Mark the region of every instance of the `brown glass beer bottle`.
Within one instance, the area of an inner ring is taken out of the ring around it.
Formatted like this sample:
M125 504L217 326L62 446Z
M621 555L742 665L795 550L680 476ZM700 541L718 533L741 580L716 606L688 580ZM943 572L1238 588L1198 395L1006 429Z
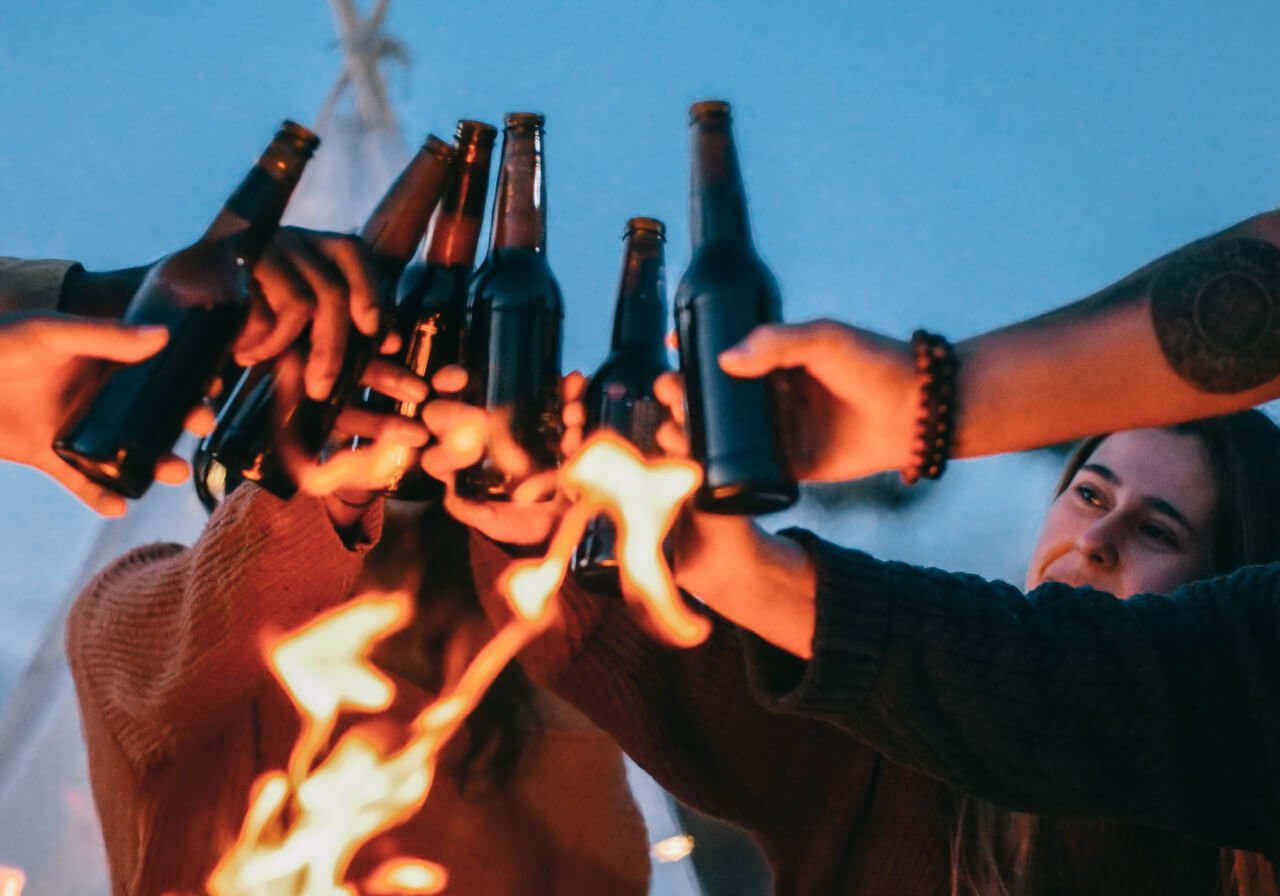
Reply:
M786 465L775 426L774 388L769 379L753 380L732 378L720 368L718 356L760 325L781 320L781 304L776 281L754 248L748 221L746 200L732 134L729 103L707 100L691 106L692 153L691 180L691 261L677 288L676 307L680 360L688 403L688 428L693 456L704 468L704 482L695 496L696 506L705 511L735 514L763 514L783 509L795 502L799 490Z
M586 415L584 435L605 427L627 439L648 457L659 453L655 435L663 416L662 406L653 395L653 381L669 367L665 342L665 331L668 319L664 262L665 227L654 218L630 218L624 231L625 249L609 355L589 380L584 396ZM571 569L576 579L591 590L612 593L620 588L616 546L616 529L608 516L600 515L589 524L574 555Z
M491 413L490 450L480 462L457 473L457 493L473 500L510 500L516 488L532 475L556 469L561 428L559 394L563 307L560 289L546 258L546 192L542 151L543 116L529 112L507 115L488 256L471 281L464 329L462 359L469 377L464 400Z
M400 335L403 348L397 358L405 367L429 383L437 371L460 360L462 334L469 284L472 275L488 189L492 149L497 132L493 126L477 121L458 121L454 142L456 157L454 176L432 220L422 263L411 266L403 277L392 324ZM402 447L397 479L388 487L388 495L405 501L439 500L444 494L444 485L426 474L419 464L421 449ZM416 419L421 413L424 401L397 401L369 389L362 404L369 409Z
M342 368L327 400L318 401L303 397L288 407L277 408L278 397L272 362L264 362L245 371L219 416L206 451L227 470L228 479L237 478L255 482L279 498L288 499L298 490L277 449L277 427L287 426L303 452L314 459L320 456L347 397L352 394L381 337L372 338L351 327ZM370 248L376 289L383 307L390 309L401 273L414 254L452 170L453 148L432 134L389 189L370 216L360 234Z
M157 263L147 274L125 312L124 321L136 324L165 324L170 334L168 343L155 357L112 372L86 411L65 428L53 445L58 454L92 480L129 497L140 497L152 483L156 461L172 449L188 412L200 400L211 377L218 372L248 314L251 271L271 239L294 187L319 140L311 131L287 120L199 241Z

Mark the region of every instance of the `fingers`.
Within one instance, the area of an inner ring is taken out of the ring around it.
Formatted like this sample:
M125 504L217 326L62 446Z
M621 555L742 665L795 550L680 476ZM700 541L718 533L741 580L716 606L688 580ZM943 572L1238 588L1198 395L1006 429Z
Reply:
M202 402L190 411L184 421L184 429L194 435L201 437L207 436L212 432L216 419L216 414L210 406Z
M361 380L361 385L366 386L395 399L403 401L420 402L426 400L430 390L424 381L400 365L385 359L373 358L367 365Z
M183 459L173 455L168 455L158 461L155 468L155 480L165 484L174 485L180 484L186 480L190 474L189 464Z
M678 458L687 458L690 453L690 444L683 427L672 421L668 420L663 422L659 427L656 433L656 442L666 455Z
M468 378L465 368L459 365L447 365L439 370L432 378L431 386L437 393L450 394L462 391L466 386Z
M280 355L296 340L313 316L316 299L311 287L279 245L272 243L255 266L253 274L260 295L273 320L269 331L255 344L247 344L248 334L243 335L237 351L236 362L242 366L249 366Z
M381 324L381 308L368 247L356 237L329 233L309 233L310 238L336 269L347 288L346 300L343 304L344 316L355 324L358 330L368 336L376 336Z
M685 397L682 377L677 373L668 371L658 376L654 383L654 395L667 409L676 423L683 427L685 423Z
M754 378L762 376L774 370L788 368L803 368L812 369L851 349L849 328L832 321L820 320L802 324L771 324L757 327L744 341L718 356L722 369L733 376Z
M574 370L562 378L561 386L562 402L567 403L582 400L587 384L587 378L579 371Z
M424 410L423 418L426 425L438 441L423 452L422 467L432 476L442 481L451 481L454 473L479 461L484 454L488 432L488 419L483 410L452 400L443 399L429 403Z
M420 421L392 414L379 413L359 408L349 407L343 409L336 421L335 428L345 434L374 440L392 442L411 447L419 447L426 444L429 438L427 427Z
M314 315L312 322L309 352L304 373L304 381L307 395L315 400L323 400L328 397L338 377L346 350L352 310L349 300L349 286L342 271L333 261L334 257L345 252L338 247L354 238L312 233L292 228L281 228L275 240L307 284L314 299Z
M70 356L85 356L126 363L137 362L153 355L167 343L169 334L165 326L135 326L112 320L84 318L65 315L42 315L23 319L14 326L25 330L38 344L47 349Z
M120 517L126 512L127 506L125 499L119 495L89 480L50 451L47 460L38 466L94 511L106 517Z

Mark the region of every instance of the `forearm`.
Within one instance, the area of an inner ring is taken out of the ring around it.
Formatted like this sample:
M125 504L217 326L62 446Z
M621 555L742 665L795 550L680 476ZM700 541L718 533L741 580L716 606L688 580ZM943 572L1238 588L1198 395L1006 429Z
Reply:
M1017 450L1120 429L1163 424L1239 410L1280 396L1280 338L1266 326L1280 317L1280 214L1268 213L1178 250L1092 296L1051 313L965 341L956 347L960 362L956 457L968 457Z
M1124 601L1050 584L1025 597L1009 585L871 559L812 539L819 575L813 660L805 664L756 641L747 656L761 696L772 708L833 721L885 755L982 797L1022 810L1055 814L1108 816L1169 829L1250 850L1267 846L1277 829L1275 800L1256 797L1276 790L1271 758L1277 746L1274 609L1280 572L1261 568L1183 589L1171 597L1146 596Z
M48 311L61 310L60 303L62 293L66 280L82 268L75 262L66 260L27 260L0 256L0 312Z

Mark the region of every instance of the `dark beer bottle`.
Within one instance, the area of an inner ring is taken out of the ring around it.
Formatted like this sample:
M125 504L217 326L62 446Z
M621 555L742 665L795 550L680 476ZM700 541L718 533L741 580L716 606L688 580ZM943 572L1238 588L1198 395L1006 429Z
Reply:
M156 461L172 449L188 411L200 400L208 382L219 369L248 314L251 271L271 239L290 196L319 139L303 126L286 121L272 142L198 242L158 262L147 275L125 312L124 321L136 324L165 324L170 335L168 344L155 356L112 373L84 414L68 425L53 444L58 454L92 480L129 497L140 497L152 482Z
M403 346L397 360L427 382L444 366L459 363L463 323L487 194L492 150L497 131L493 126L477 121L463 120L458 123L454 143L456 156L454 177L432 220L423 262L412 266L403 277L393 320ZM426 474L419 464L421 449L402 447L398 476L388 489L389 496L411 501L438 500L444 496L444 485ZM396 400L371 390L365 392L364 407L417 419L425 402Z
M656 431L664 413L653 393L653 381L663 372L670 369L664 339L668 316L665 286L664 253L665 229L659 220L640 217L629 220L624 234L625 250L610 351L604 362L591 377L584 395L586 414L584 433L588 435L603 427L622 435L647 456L657 455ZM618 564L615 552L616 530L608 516L600 515L589 524L573 558L572 571L578 581L592 590L613 593L620 588Z
M704 482L695 497L696 506L705 511L736 514L760 514L784 509L795 502L799 490L786 465L774 424L774 389L769 380L734 379L719 367L718 354L739 342L758 325L780 320L780 299L776 281L755 250L749 228L745 194L732 134L729 103L707 100L691 106L692 154L691 179L691 261L677 289L676 306L681 371L684 377L688 408L688 426L692 455L704 468Z
M422 240L452 173L455 154L453 147L433 134L426 141L383 197L360 231L360 236L370 250L374 282L385 319L389 322L393 313L400 279ZM359 394L359 382L369 361L375 356L382 336L371 337L350 326L342 367L328 397L323 402L304 397L295 411L282 414L282 425L291 426L303 449L309 456L319 456L330 436L338 415L347 401Z
M210 456L228 470L228 476L251 481L278 497L288 500L298 489L276 446L277 428L288 426L304 454L314 458L320 456L344 403L374 353L377 340L351 327L342 367L328 398L320 402L303 396L288 407L279 408L273 362L264 362L245 371L220 413L208 446ZM376 288L383 306L390 308L400 275L415 251L448 178L454 150L437 137L431 136L388 190L360 232L371 250Z
M529 112L507 115L488 256L471 282L464 330L462 359L469 377L464 400L492 413L493 427L504 431L491 437L491 450L479 463L457 473L458 494L476 500L508 500L526 477L556 468L561 430L559 392L563 307L560 290L546 259L546 195L542 148L543 117Z

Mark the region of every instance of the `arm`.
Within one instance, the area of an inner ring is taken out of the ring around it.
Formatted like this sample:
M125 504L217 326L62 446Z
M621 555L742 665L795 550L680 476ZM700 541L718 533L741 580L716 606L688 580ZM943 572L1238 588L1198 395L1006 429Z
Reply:
M67 260L26 260L10 257L0 257L0 313L27 311L58 311L65 282L75 272L82 270L76 262Z
M833 785L833 767L840 768L840 787L870 787L874 754L826 724L771 714L757 704L742 673L742 650L738 630L718 619L707 642L689 650L669 649L657 643L635 624L623 600L589 594L569 579L559 594L557 618L550 629L521 653L520 661L531 677L568 700L613 737L621 748L677 797L704 812L724 818L755 832L791 836L805 826L809 808ZM470 547L476 588L496 627L511 618L504 599L496 590L496 579L512 558L484 536L473 534Z
M835 721L890 757L977 795L1017 809L1052 814L1098 814L1193 835L1226 846L1255 850L1274 846L1279 829L1280 681L1277 674L1276 602L1280 597L1280 568L1258 567L1186 587L1171 595L1119 599L1048 584L1025 596L1009 585L873 559L796 532L807 543L817 566L817 626L809 663L755 640L747 658L760 693L771 708Z
M235 492L217 511L193 548L157 544L131 551L98 575L75 601L67 625L67 653L82 701L92 699L136 770L219 724L226 713L268 674L262 652L263 637L291 630L346 597L356 579L367 544L379 535L382 503L371 506L362 519L364 535L352 549L339 535L319 499L303 497L284 503L248 484Z
M1280 212L1270 212L1171 253L1099 293L1051 313L958 344L959 369L954 456L972 457L1040 446L1100 432L1162 424L1235 411L1280 396ZM909 465L920 403L920 382L905 344L828 320L806 324L763 326L720 359L727 373L750 378L785 370L797 400L788 403L795 418L781 422L793 468L803 480L843 480Z

